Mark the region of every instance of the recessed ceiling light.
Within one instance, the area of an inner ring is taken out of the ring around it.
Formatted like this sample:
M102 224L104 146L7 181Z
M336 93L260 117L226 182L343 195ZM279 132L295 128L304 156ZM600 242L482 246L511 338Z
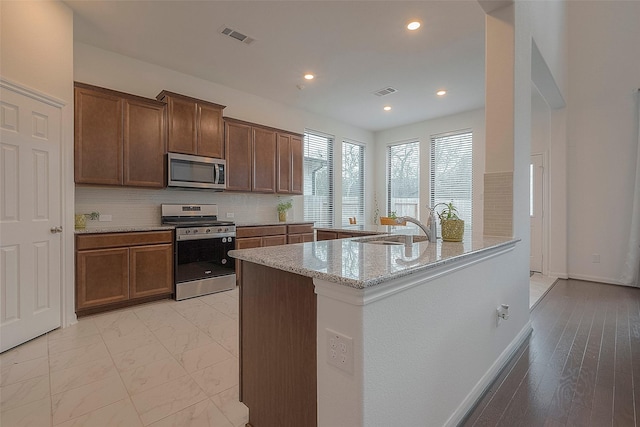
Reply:
M387 106L389 105L383 107L384 112L385 111L390 111L392 109L391 106Z
M443 96L447 94L447 91L445 90L438 90L436 93L436 95L441 96Z
M315 76L312 74L308 73L304 75L304 77L306 80L310 80L314 79Z
M412 21L407 25L407 29L411 30L412 31L416 30L421 27L421 23L417 21Z

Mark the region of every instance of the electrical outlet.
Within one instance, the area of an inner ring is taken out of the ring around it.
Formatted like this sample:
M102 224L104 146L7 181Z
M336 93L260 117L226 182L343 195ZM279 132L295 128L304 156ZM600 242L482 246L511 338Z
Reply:
M99 221L102 222L111 222L112 220L112 215L100 214L99 217Z
M327 349L327 362L331 365L351 374L353 373L353 338L344 335L326 328L327 342L326 341Z
M229 211L226 215L226 218L234 218L234 213L230 212Z

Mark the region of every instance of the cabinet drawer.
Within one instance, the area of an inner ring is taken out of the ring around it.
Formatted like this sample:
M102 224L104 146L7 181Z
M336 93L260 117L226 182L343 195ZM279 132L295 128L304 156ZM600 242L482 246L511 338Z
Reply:
M76 250L122 247L130 246L169 243L173 243L173 232L169 230L168 231L146 232L105 233L103 234L77 235L76 238Z
M244 238L236 239L236 249L244 249L257 248L262 246L262 238L260 237L253 237L251 238Z
M335 232L324 231L318 230L317 233L317 240L319 241L326 240L330 240L337 239L337 233Z
M236 238L253 237L269 236L280 235L287 235L287 226L283 225L282 226L278 225L279 226L269 226L247 227L237 227L236 232Z
M302 234L313 233L313 229L314 225L313 223L308 223L306 224L296 224L288 225L287 228L287 233L290 234Z

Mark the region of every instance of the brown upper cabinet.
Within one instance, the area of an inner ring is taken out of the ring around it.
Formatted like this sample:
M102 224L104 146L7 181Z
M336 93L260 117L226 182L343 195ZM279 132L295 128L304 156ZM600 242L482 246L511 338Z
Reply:
M197 155L225 159L222 112L225 106L166 91L162 91L157 97L158 100L167 103L168 129L168 151L178 153Z
M225 128L225 147L227 167L227 190L236 191L269 193L302 194L302 182L303 178L302 169L303 162L302 137L296 134L260 125L229 118L224 118Z
M293 134L278 133L277 154L277 193L303 194L303 153L302 136Z
M76 82L74 91L75 97L75 151L74 156L75 172L75 182L81 184L118 185L162 188L164 183L165 123L164 104L157 101L98 87Z

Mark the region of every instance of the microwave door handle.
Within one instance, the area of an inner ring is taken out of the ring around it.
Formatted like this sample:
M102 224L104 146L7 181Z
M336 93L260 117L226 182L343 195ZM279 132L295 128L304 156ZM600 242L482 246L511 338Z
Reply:
M214 164L214 178L213 182L217 184L219 180L220 173L219 172L219 166L216 162L216 164Z

